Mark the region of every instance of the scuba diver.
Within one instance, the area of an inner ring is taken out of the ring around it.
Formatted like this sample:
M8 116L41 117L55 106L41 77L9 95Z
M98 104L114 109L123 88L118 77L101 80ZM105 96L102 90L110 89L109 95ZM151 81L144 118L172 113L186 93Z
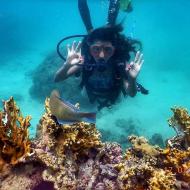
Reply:
M139 41L128 38L122 34L123 28L121 24L115 24L116 18L118 14L119 6L119 1L115 0L110 0L110 4L108 14L108 21L106 25L97 29L93 29L91 21L88 7L85 0L78 0L80 13L87 30L88 34L84 37L83 41L78 43L74 42L71 47L67 46L67 52L68 52L66 60L62 67L56 72L55 79L55 83L64 80L73 75L82 75L82 80L80 84L81 88L85 89L89 99L90 103L98 103L98 111L104 107L109 107L116 102L122 91L125 97L127 95L134 97L138 91L144 94L148 94L148 90L144 89L140 84L135 81L140 71L144 61L143 56L137 49L137 47L141 47L141 43ZM131 53L134 53L134 60L131 61Z

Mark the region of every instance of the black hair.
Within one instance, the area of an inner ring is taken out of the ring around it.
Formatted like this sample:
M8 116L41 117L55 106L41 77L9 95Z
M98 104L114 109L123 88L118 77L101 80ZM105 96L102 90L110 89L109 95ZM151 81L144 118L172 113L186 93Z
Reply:
M112 44L115 48L115 52L111 59L114 60L121 62L129 61L130 59L130 54L131 52L135 53L137 50L142 48L140 41L126 37L123 33L122 35L121 33L123 30L122 24L121 23L113 26L106 26L98 28L94 30L83 40L81 50L82 50L82 54L89 62L92 58L91 54L90 56L89 48L91 44L97 41L111 42Z

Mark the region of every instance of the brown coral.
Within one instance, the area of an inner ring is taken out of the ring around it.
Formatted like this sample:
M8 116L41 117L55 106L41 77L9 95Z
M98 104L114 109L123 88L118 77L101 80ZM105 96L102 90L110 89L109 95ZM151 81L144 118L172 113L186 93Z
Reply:
M28 116L24 119L23 117L13 98L12 97L7 101L3 101L4 107L4 111L0 111L0 170L5 162L13 165L17 163L18 163L18 161L29 153L30 153L30 142L29 138L28 127L30 126L30 122L29 122L31 118L32 117Z
M149 180L149 189L152 190L176 190L175 183L176 182L175 175L170 171L165 170L161 169L156 169L158 170L153 170L152 176Z
M132 144L132 147L128 149L127 150L123 161L119 164L115 166L118 170L119 172L118 179L120 187L120 189L131 190L136 189L143 190L147 189L152 190L157 190L161 189L166 190L171 190L175 188L174 183L175 185L175 178L171 172L167 170L166 172L164 169L161 165L159 167L159 158L163 150L158 147L154 146L151 146L148 142L148 140L143 137L131 136L127 137Z
M172 110L174 115L168 120L169 125L176 129L177 126L177 129L181 132L182 132L183 137L184 135L184 140L185 146L187 149L190 145L190 116L187 110L187 109L180 107L175 107L170 109Z
M159 156L159 155L161 151L161 149L157 146L152 146L148 143L147 139L146 139L143 137L139 137L132 135L133 136L129 136L128 139L131 143L134 151L138 154L138 152L140 152L144 154L145 155L149 155L150 157L154 157Z
M188 171L190 168L190 150L185 151L176 149L175 148L171 149L167 148L169 149L164 150L163 152L164 156L165 154L163 162L165 167L165 170L171 171L172 173L176 174L176 178L179 180L184 180L182 181L189 182L190 180L190 173Z

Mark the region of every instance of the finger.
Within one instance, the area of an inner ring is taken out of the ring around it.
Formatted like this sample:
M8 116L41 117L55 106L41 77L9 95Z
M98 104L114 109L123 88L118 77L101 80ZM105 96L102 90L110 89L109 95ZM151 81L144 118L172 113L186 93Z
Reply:
M81 55L79 59L83 62L84 62L84 57L82 56Z
M139 58L140 54L140 52L139 50L136 54L134 62L137 62Z
M130 66L134 65L135 62L131 61L133 62L130 62L129 66L130 64Z
M80 56L77 54L72 54L71 57L73 58L77 58L77 60Z
M143 58L143 54L140 54L139 58L137 62L140 66L141 61L142 63Z
M75 48L76 51L80 51L81 45L82 42L80 40L76 46L76 50Z
M130 64L130 69L134 69L134 68L136 64L136 63L132 61Z
M71 50L74 51L75 51L76 43L76 41L73 41L72 47Z
M140 67L143 65L144 61L143 59L139 64Z
M73 65L79 65L79 66L83 65L83 59L81 58L76 59L76 58L72 61L74 62Z
M134 64L133 60L130 64L126 64L126 68L125 66L126 71L129 71L131 68L133 64L134 66Z
M80 53L76 53L77 56L79 60L83 60L84 59L83 56L82 57Z
M79 55L83 54L81 52L81 47L78 52Z
M79 59L79 64L82 65L83 65L84 61L84 58L81 56Z
M67 48L68 54L71 52L70 48L70 44L67 44Z

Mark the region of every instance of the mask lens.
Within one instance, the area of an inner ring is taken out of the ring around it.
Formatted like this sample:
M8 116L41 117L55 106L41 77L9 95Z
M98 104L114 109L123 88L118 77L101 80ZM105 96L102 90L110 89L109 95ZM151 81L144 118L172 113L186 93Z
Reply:
M103 46L93 45L91 46L90 47L90 51L93 56L97 56L101 53L102 49L104 53L106 56L112 56L114 52L114 50L115 50L113 46Z
M93 45L90 47L90 51L92 55L98 55L101 51L101 46Z
M114 51L114 47L110 46L105 46L103 49L105 54L110 56L113 55Z

